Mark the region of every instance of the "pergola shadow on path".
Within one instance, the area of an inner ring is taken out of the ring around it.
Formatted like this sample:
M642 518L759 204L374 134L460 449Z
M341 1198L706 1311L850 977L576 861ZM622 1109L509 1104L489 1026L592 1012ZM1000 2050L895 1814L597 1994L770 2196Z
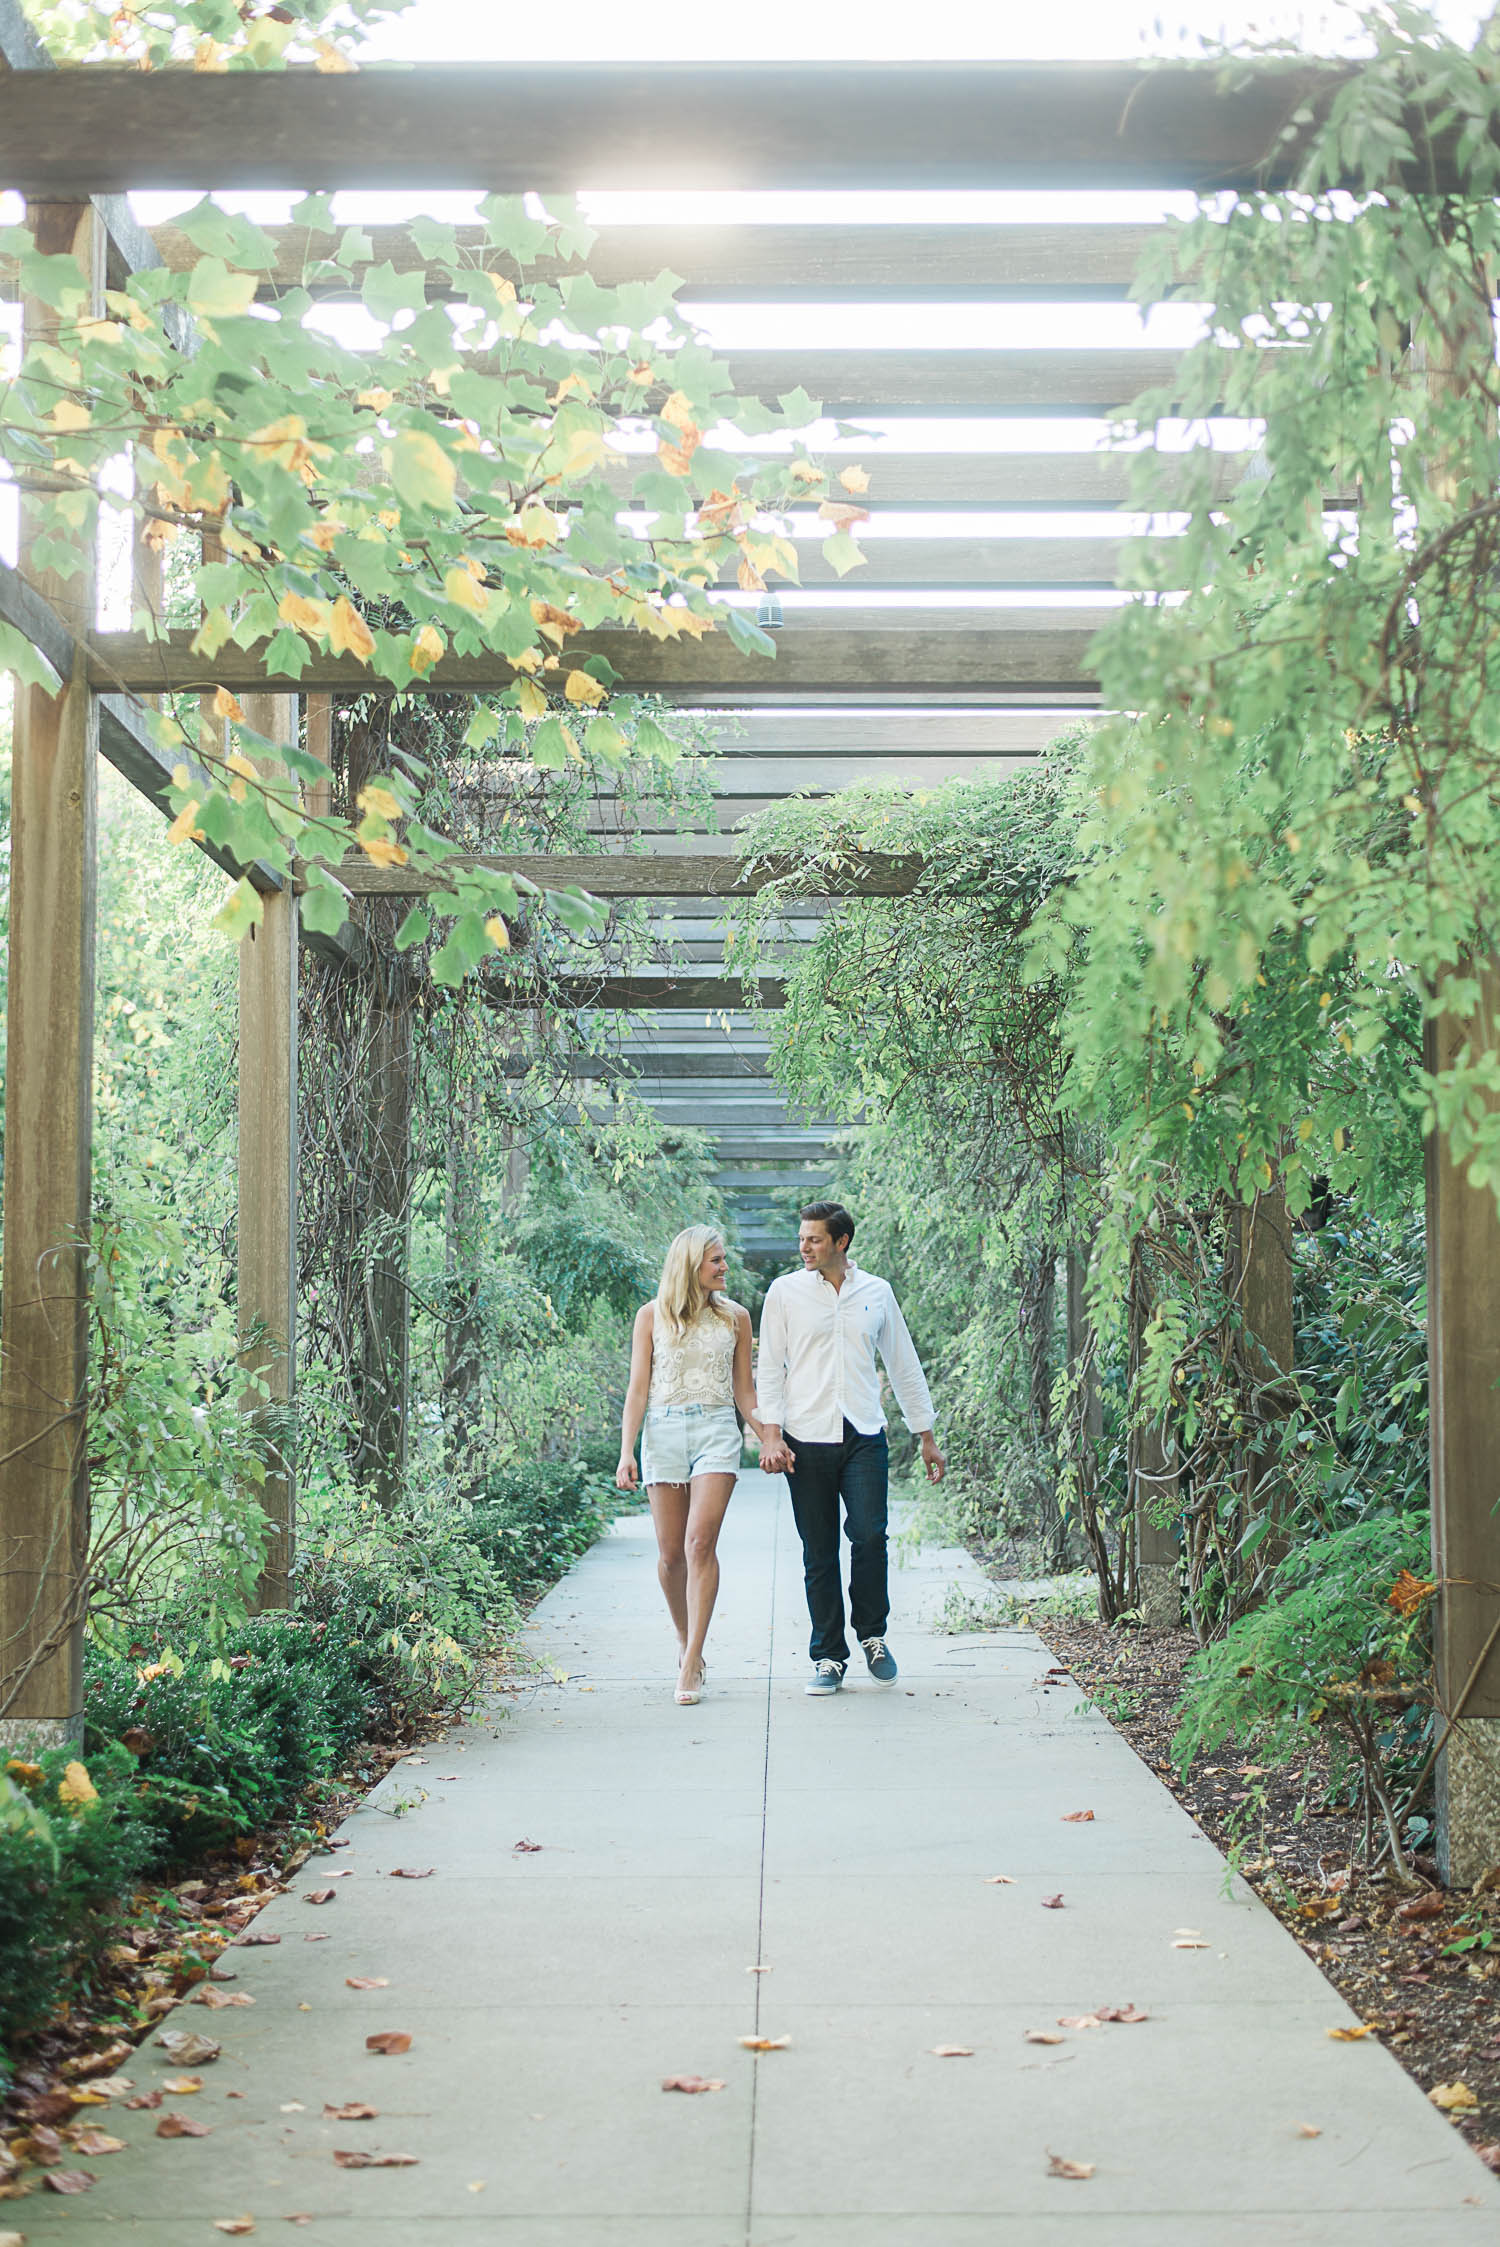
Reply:
M191 254L180 235L147 236L123 199L134 186L571 190L579 162L612 187L1219 188L1283 181L1345 65L1259 65L1222 80L1210 67L1057 65L617 66L380 69L349 76L49 71L15 0L0 0L0 184L23 191L38 241L75 257L92 284ZM227 687L267 738L327 745L330 697L381 690L351 657L316 654L295 683L233 645L206 659L188 641L98 629L96 569L62 581L22 545L18 569L0 571L0 618L26 634L68 684L57 698L17 692L5 1153L0 1640L27 1680L0 1722L0 1738L69 1737L80 1717L80 1574L87 1522L83 1256L89 1208L96 757L164 807L171 777L141 713L151 696ZM1122 507L1129 462L1099 451L906 453L885 441L870 504L880 527L862 583L887 594L945 592L944 604L791 611L770 664L719 637L673 643L612 631L607 650L623 686L743 720L716 782L727 820L798 788L833 790L854 773L919 779L1022 767L1069 714L1096 703L1088 617L1052 601L1115 583L1119 538L1031 535L1025 515ZM890 309L890 342L862 351L729 354L738 391L774 399L799 382L842 417L1012 419L1094 420L1172 374L1173 354L1153 350L923 349L900 308L938 301L1033 305L1123 300L1147 230L1132 225L614 227L589 263L606 280L671 266L695 299L879 301ZM562 995L633 1020L623 1053L662 1112L709 1123L755 1250L778 1253L777 1206L827 1151L821 1120L791 1118L764 1080L764 1047L719 954L714 899L764 878L703 837L658 835L649 854L522 862L535 881L674 905L694 948L681 972L599 977ZM1500 1606L1490 1488L1500 1445L1500 1229L1493 1207L1435 1153L1430 1181L1434 1570L1442 1582L1439 1703L1489 1731L1500 1725ZM298 945L315 943L356 976L369 965L366 900L401 895L416 878L360 861L337 869L352 903L343 931L302 936L296 881L233 865L264 891L265 919L241 949L239 1305L248 1359L278 1400L291 1401L294 1357ZM1460 1880L1500 1858L1500 1804L1481 1760L1455 1736L1442 1757L1443 1848ZM1276 1189L1254 1211L1245 1310L1271 1359L1291 1362L1290 1254ZM412 1057L395 1042L373 1064L398 1211ZM277 1535L262 1594L284 1599L295 1507L289 1467L266 1490ZM444 655L420 685L477 693L512 681L503 659ZM832 888L889 894L911 888L917 868L872 856L850 861ZM947 541L900 535L902 520L939 510L985 522ZM1170 1581L1172 1550L1143 1516L1141 1560ZM405 1292L392 1289L391 1363L404 1363ZM1035 591L1036 606L977 607L973 594ZM732 1053L689 1023L725 1009ZM305 244L284 230L287 272L300 271ZM1440 155L1427 187L1460 184Z

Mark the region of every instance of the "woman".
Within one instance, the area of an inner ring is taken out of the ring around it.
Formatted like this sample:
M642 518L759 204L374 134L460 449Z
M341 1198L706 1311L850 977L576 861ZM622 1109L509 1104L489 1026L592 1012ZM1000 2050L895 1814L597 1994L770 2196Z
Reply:
M634 1322L631 1369L623 1413L617 1486L627 1491L639 1487L634 1446L644 1418L642 1463L659 1549L658 1574L679 1642L680 1666L675 1698L682 1705L697 1704L702 1692L704 1642L719 1588L718 1537L738 1473L741 1444L736 1405L759 1443L751 1365L751 1324L748 1312L720 1293L728 1270L725 1243L715 1228L697 1225L678 1233L667 1253L656 1298L639 1309Z

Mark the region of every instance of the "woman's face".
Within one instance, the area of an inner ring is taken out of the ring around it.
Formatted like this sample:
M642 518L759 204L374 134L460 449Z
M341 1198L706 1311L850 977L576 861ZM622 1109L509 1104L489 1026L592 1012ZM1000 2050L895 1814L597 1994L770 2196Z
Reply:
M727 1256L724 1246L718 1242L713 1242L705 1252L700 1266L699 1277L702 1285L708 1290L717 1290L722 1287L727 1275Z

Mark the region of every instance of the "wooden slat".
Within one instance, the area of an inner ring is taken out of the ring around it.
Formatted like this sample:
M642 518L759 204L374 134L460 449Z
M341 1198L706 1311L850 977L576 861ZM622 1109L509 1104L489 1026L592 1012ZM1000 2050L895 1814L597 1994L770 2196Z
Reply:
M1124 538L929 537L925 538L867 537L855 528L866 560L852 573L841 580L816 541L798 540L799 579L804 586L844 583L857 592L868 587L976 588L989 586L1107 588L1118 583ZM773 577L772 590L783 590L786 580ZM721 582L734 583L732 571Z
M893 349L846 351L803 350L737 351L724 355L736 395L774 403L800 386L832 416L949 415L1106 416L1126 406L1143 391L1172 383L1183 354L1152 349Z
M568 645L565 669L592 652L607 653L627 690L654 690L677 702L723 705L726 700L829 692L869 698L918 690L931 699L961 691L988 694L1019 688L1035 694L1090 690L1096 685L1085 658L1100 621L1093 612L1084 624L1055 609L964 611L955 607L937 611L846 611L832 619L801 611L777 636L775 660L737 653L726 634L717 632L697 642L661 642L627 630L578 634ZM266 671L263 649L246 651L227 644L214 658L191 652L192 634L181 630L156 643L134 634L98 633L92 643L90 681L105 692L117 688L149 695L176 689L251 691L282 676ZM414 685L431 690L474 691L509 684L515 673L499 656L446 656ZM299 681L304 690L391 691L353 657L311 651Z
M1060 724L1075 722L1077 711L970 707L958 709L914 706L892 710L844 710L829 707L803 711L764 707L726 715L713 745L720 773L728 774L761 757L842 759L947 757L985 759L991 756L1030 755L1045 747Z
M597 977L580 976L555 978L548 988L558 1005L582 1011L663 1012L734 1014L745 1007L745 983L738 977L694 974L690 971L672 974L634 973ZM772 1011L784 1003L784 981L775 975L762 975L756 983L761 1007Z
M592 279L606 288L671 272L688 300L779 302L799 298L856 301L895 292L908 300L1096 301L1125 299L1139 258L1160 227L1132 224L732 224L699 225L613 224L601 228L585 262ZM317 297L356 293L360 280L318 275L340 239L288 223L266 228L277 244L277 263L266 279L265 294L305 285ZM545 258L524 269L487 248L482 226L455 227L460 255L525 281L554 281L578 266ZM389 263L402 273L423 267L406 226L368 226L373 263ZM180 230L169 223L153 230L157 250L170 269L188 270L199 253Z
M336 869L338 879L352 895L417 896L444 887L454 872L478 867L524 877L544 889L586 888L598 896L652 898L750 895L796 869L792 860L772 860L747 871L738 855L727 851L708 855L455 855L442 874L419 873L408 867L380 867L363 858L341 860ZM818 895L908 895L920 876L920 861L878 853L861 853L837 874L827 875Z
M78 196L143 188L269 187L567 189L586 176L623 187L1219 187L1292 177L1302 135L1290 122L1303 108L1317 114L1354 66L1336 63L1269 63L1224 73L1213 63L674 63L461 64L379 68L341 77L305 69L225 75L96 69L13 74L0 84L0 140L7 184L44 194ZM1418 184L1442 193L1457 180L1454 165L1418 166Z
M813 745L802 758L789 755L770 758L727 757L717 764L710 777L714 801L738 811L748 802L782 797L800 790L835 791L860 783L892 782L927 788L949 780L1005 775L1033 768L1038 753L975 755L856 755L824 755ZM596 806L602 814L624 808L627 800L601 789ZM1047 740L1074 723L1065 713L1047 735Z

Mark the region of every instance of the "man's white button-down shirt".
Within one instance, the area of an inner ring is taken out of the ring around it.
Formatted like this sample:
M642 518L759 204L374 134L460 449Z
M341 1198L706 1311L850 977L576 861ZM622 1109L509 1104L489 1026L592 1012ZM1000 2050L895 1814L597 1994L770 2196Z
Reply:
M762 1315L758 1367L759 1416L808 1443L842 1441L845 1418L861 1433L874 1434L885 1426L876 1353L883 1360L905 1421L914 1434L934 1427L933 1405L915 1348L889 1283L849 1263L842 1287L807 1269L777 1277L768 1291Z

